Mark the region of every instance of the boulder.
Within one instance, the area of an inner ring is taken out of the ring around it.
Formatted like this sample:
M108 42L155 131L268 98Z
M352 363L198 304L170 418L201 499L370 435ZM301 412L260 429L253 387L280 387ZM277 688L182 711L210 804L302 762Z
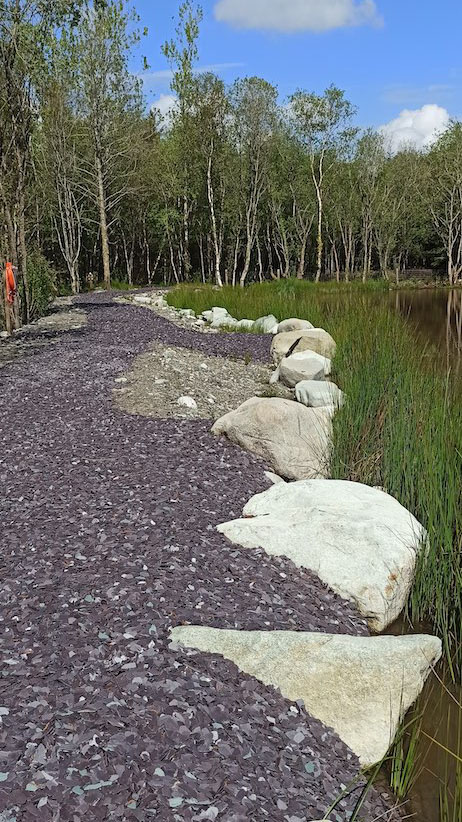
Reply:
M228 318L231 316L227 310L227 309L220 307L215 307L210 310L206 311L202 313L201 317L207 321L207 322L212 323L218 320Z
M309 409L288 399L254 397L221 418L214 424L212 431L216 436L225 435L230 440L246 450L256 454L264 459L278 475L291 480L327 476L329 468L329 453L332 415L329 409Z
M384 758L394 738L400 722L421 691L429 674L441 655L441 640L429 635L366 637L284 631L242 631L193 626L183 626L172 629L170 637L173 643L206 653L218 654L231 661L244 673L280 691L285 698L292 701L303 700L307 713L333 728L346 745L357 755L363 767L370 767Z
M212 329L218 329L227 327L234 328L237 326L237 322L232 316L228 314L229 315L217 317L216 319L212 321L211 326Z
M311 351L305 351L303 352L294 354L282 360L279 366L279 380L289 387L293 388L300 382L308 380L324 380L331 372L331 360Z
M297 331L310 330L315 327L308 321L302 319L294 318L283 320L277 327L276 334Z
M397 619L406 603L413 580L417 555L425 542L426 533L423 527L396 499L374 488L353 482L321 479L275 486L251 499L244 509L243 518L218 526L218 530L234 543L246 548L262 548L270 555L289 557L295 565L309 569L341 596L354 602L373 630L380 632Z
M179 316L187 318L195 318L196 316L194 310L190 309L180 309L178 312Z
M306 380L299 383L295 386L295 390L296 400L308 407L319 407L330 406L336 409L341 408L344 403L344 395L337 385L331 382L315 380Z
M257 333L264 334L273 334L278 324L278 321L274 315L270 315L268 316L262 317L256 320L254 324L253 330Z
M332 359L336 351L336 345L330 334L322 329L304 329L306 330L277 333L274 337L272 344L271 351L274 363L278 365L282 359L290 354L301 352L308 350L327 358Z
M182 406L191 410L197 410L198 407L196 402L193 397L189 396L182 396L184 397L180 397L177 401L178 405Z

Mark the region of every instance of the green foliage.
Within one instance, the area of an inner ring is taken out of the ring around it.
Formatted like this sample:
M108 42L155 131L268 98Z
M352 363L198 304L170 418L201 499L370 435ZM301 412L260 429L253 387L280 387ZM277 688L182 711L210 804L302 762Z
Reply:
M57 293L56 278L56 273L53 268L43 255L40 252L36 251L28 256L28 278L30 310L31 320L44 314L48 308L50 303Z

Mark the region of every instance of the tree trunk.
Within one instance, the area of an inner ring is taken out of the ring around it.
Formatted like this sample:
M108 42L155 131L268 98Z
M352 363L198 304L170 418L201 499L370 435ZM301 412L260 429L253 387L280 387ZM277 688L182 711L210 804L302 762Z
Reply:
M23 321L28 323L30 319L30 295L27 270L27 252L26 241L25 218L25 196L24 191L21 191L19 199L18 234L19 253L18 256L18 266L20 278L23 288L23 304L22 309Z
M212 162L214 146L212 141L209 157L207 176L207 185L209 205L211 217L213 242L215 254L215 284L221 288L223 284L221 276L221 251L218 233L214 200L214 194L212 180Z
M299 262L297 274L297 279L303 280L305 275L305 268L306 250L308 239L309 234L306 233L302 241L302 245L301 245Z
M104 287L109 290L111 286L110 259L107 222L106 203L103 178L102 163L100 158L96 156L96 167L98 187L98 201L100 217L100 223L101 243L104 278Z

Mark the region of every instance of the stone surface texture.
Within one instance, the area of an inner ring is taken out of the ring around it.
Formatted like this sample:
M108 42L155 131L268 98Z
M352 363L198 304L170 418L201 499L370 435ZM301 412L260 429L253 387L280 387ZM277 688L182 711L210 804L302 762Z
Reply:
M307 380L324 380L331 372L331 360L311 351L303 351L305 352L296 353L282 360L278 367L279 380L289 387L293 388L300 382Z
M317 380L306 380L296 384L295 389L296 400L304 405L308 407L320 407L329 406L338 409L342 407L344 403L344 394L335 383Z
M274 363L278 365L283 358L287 356L289 352L294 353L302 352L308 350L330 359L334 357L336 350L336 345L331 335L323 329L303 329L289 332L277 333L273 339L271 351Z
M353 601L368 621L373 630L380 631L396 620L406 603L413 579L417 554L421 549L426 536L423 528L413 516L392 497L380 490L356 483L336 480L314 480L275 486L252 498L244 508L242 519L220 525L219 530L233 542L247 548L263 548L270 556L286 556L299 567L309 568L337 593Z
M238 408L218 420L211 430L217 436L224 435L234 443L259 456L278 474L284 478L292 480L327 476L329 467L329 446L331 431L332 412L326 408L308 409L302 405L286 399L253 397Z
M303 330L310 330L314 328L313 324L306 320L295 318L292 318L281 321L279 324L276 332L277 334Z
M340 737L357 755L363 767L370 767L384 758L395 736L400 721L421 692L429 673L442 655L441 641L437 637L425 635L395 637L387 636L370 638L280 631L245 632L185 626L175 628L171 633L172 641L212 654L219 654L232 661L240 670L277 689L287 698L294 701L302 700L308 712L336 731Z

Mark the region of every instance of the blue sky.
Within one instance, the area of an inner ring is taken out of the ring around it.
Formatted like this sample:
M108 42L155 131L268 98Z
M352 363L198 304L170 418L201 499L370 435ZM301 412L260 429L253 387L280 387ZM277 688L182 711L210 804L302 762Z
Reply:
M348 97L358 108L358 123L362 126L379 126L390 122L413 129L415 125L428 132L445 118L462 116L462 0L305 0L203 0L204 18L201 31L199 67L214 67L227 83L239 76L259 75L278 86L282 100L299 87L319 92L332 82L345 90ZM155 73L168 69L160 52L160 44L172 34L179 0L138 0L136 6L144 24L149 27L149 35L143 45L153 73L146 79L145 89L149 103L169 93L169 78ZM422 106L432 106L426 109L420 126L416 125ZM404 109L412 111L409 118L400 114Z

